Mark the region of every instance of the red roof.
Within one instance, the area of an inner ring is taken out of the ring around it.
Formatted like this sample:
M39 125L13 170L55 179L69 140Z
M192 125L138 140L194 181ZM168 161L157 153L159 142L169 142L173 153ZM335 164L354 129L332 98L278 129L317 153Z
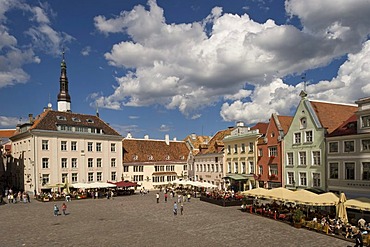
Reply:
M264 123L260 122L258 123L249 129L254 130L258 129L260 134L266 134L269 123Z
M8 138L14 135L14 134L16 130L17 129L0 129L0 138Z
M352 135L357 134L357 116L354 114L349 118L342 124L336 129L331 133L327 136L330 137L347 135Z

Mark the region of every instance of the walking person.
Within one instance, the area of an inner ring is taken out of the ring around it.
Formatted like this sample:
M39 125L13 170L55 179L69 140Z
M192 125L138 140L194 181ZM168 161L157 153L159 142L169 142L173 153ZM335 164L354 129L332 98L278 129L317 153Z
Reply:
M160 199L159 193L156 193L156 199L157 203L159 203L159 199Z
M59 209L57 205L55 203L53 208L54 216L58 216Z
M62 205L62 210L64 217L66 214L66 212L67 206L64 202Z
M164 197L165 202L167 203L168 196L167 192L165 192Z
M355 237L355 247L363 247L363 241L362 232L358 229L357 229Z
M174 202L173 211L175 217L177 214L177 209L178 209L176 201Z
M183 212L184 208L183 203L181 203L180 210L181 215L183 215Z
M187 201L190 202L191 196L189 192L187 195Z

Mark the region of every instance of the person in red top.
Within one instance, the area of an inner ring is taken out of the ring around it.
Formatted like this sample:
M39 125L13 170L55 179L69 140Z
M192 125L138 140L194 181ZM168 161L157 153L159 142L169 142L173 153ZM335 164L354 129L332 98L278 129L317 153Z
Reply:
M63 215L66 215L66 212L67 206L64 202L62 205L62 209Z

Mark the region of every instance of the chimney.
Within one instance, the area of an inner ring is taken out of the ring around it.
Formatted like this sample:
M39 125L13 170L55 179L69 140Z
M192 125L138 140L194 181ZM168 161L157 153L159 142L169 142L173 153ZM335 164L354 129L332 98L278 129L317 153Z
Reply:
M144 139L148 140L149 139L149 135L147 133L145 136L144 134Z
M165 137L165 141L168 146L169 144L169 134L166 134Z
M30 113L28 116L29 116L29 122L32 123L33 123L34 119L33 118L33 114Z
M174 136L173 141L177 141L177 138L175 137Z
M196 139L196 134L194 133L191 134L191 139L194 140Z

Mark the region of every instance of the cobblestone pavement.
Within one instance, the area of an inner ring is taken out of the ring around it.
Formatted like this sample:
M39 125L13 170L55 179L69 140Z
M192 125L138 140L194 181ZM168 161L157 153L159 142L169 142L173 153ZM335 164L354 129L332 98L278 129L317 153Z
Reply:
M172 212L174 199L169 198L167 203L163 203L163 194L161 194L160 203L156 203L155 193L151 192L150 194L143 196L138 195L119 197L110 200L104 199L89 199L67 202L67 216L53 216L53 202L41 202L33 201L28 205L23 203L0 205L0 246L10 247L27 246L126 246L216 246L295 246L345 246L353 244L343 240L304 229L297 229L287 224L247 213L241 212L238 207L221 207L192 198L190 203L184 202L184 215L174 216ZM62 201L56 203L61 208Z

